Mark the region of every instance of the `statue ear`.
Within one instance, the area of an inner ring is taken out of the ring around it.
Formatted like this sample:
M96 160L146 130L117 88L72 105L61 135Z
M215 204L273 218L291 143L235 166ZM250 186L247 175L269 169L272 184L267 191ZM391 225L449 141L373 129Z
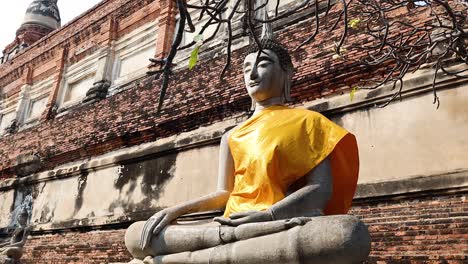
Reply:
M251 99L251 103L250 112L254 112L256 107L256 103L254 99L252 97Z
M292 101L291 96L291 88L292 74L292 70L288 70L286 74L286 78L284 80L284 84L283 95L285 102L289 102Z
M285 94L283 94L285 102L289 102L291 101L290 90L290 83L289 81L285 81L285 83L283 93Z

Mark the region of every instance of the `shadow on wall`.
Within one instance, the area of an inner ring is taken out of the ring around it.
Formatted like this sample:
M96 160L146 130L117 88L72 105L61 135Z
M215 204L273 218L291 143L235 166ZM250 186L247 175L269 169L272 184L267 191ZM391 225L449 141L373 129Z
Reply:
M26 207L30 215L35 217L35 224L48 224L52 227L57 228L68 227L93 223L93 218L110 217L115 217L128 219L148 215L159 209L157 202L164 193L165 188L175 174L176 168L176 162L178 154L174 152L170 153L166 152L163 156L150 155L140 158L128 159L122 162L116 162L113 167L100 170L95 168L79 170L79 174L54 181L52 186L48 186L52 182L45 182L22 186L14 190L14 201L10 208L10 214L7 229L13 228L16 223L16 216L22 207ZM97 200L101 195L108 195L105 200ZM54 223L59 213L60 223ZM65 208L70 200L72 208ZM67 196L61 198L56 196L60 194ZM105 186L96 186L96 184L105 184ZM57 193L47 193L45 192L57 191ZM104 192L95 194L101 190ZM34 206L38 208L33 211ZM51 202L48 198L53 198ZM97 209L99 213L95 214Z
M165 187L169 181L174 176L176 165L177 154L174 153L163 156L155 157L144 160L128 161L120 164L119 174L114 183L114 187L119 190L120 195L119 199L113 202L108 209L111 213L118 207L124 208L124 212L142 212L154 209L152 205L153 202L158 200L163 192ZM135 203L132 197L137 187L141 188L141 193L143 197L142 201ZM138 186L140 176L142 185Z

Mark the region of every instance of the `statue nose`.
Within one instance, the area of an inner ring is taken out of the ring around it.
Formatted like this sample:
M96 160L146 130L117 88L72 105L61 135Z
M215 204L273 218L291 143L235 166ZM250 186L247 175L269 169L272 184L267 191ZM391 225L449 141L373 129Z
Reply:
M254 66L251 71L250 74L250 80L256 80L258 77L258 73L257 68L258 67Z

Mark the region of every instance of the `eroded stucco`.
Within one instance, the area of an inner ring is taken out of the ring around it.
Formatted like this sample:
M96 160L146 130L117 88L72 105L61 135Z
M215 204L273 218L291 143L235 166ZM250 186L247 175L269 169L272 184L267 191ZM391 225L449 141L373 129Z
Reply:
M14 197L14 190L8 190L10 191L0 192L0 227L7 227L9 224L11 220L11 212L10 214L12 203L13 205Z
M391 104L384 108L369 108L348 113L333 119L338 123L354 133L358 141L361 166L360 171L360 183L380 182L407 178L413 176L426 176L468 169L468 89L457 89L443 90L438 92L441 102L439 109L431 103L433 98L431 94L406 99L401 102Z
M217 155L218 146L208 145L198 148L184 151L167 153L163 155L152 155L140 157L136 155L126 155L129 159L112 164L84 169L83 164L61 169L46 173L55 177L48 180L29 185L33 190L33 206L31 222L39 229L59 228L79 225L104 224L127 220L131 220L134 214L151 214L162 208L168 207L186 200L195 198L216 190L216 169L218 161ZM0 198L4 201L0 206L1 228L9 225L9 218L14 204L20 204L23 196L32 192L17 189L6 192L0 192ZM15 200L19 192L21 197Z

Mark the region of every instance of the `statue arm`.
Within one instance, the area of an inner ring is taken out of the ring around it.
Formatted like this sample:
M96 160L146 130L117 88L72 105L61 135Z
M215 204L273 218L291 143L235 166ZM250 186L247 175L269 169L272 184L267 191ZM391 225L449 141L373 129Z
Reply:
M315 168L305 175L307 184L305 186L295 191L283 199L272 206L269 210L275 220L284 219L288 219L296 217L309 217L323 215L323 211L325 208L332 195L333 186L331 165L328 157L315 167Z
M7 246L11 243L10 242L6 242L4 243L0 243L0 249L5 246Z
M29 235L31 228L29 227L27 227L25 228L19 232L18 232L12 237L11 242L9 246L12 247L22 247L25 245L27 238ZM22 238L20 241L16 241L17 236L19 236L22 232Z
M17 239L18 234L19 236L19 230L17 227L12 234L12 235L10 239L10 243L9 241L8 246L11 246L18 242Z
M215 192L201 197L176 206L173 208L178 212L179 216L184 214L188 214L202 211L206 211L220 209L224 209L234 184L234 162L228 146L228 141L229 131L221 139L219 155L217 192Z
M177 206L176 207L181 215L186 214L203 211L206 211L224 208L234 185L234 162L229 148L228 141L230 131L222 136L220 144L219 159L218 170L217 191L208 195L198 198Z
M332 194L332 173L329 159L327 158L304 176L306 180L305 186L293 192L280 201L276 203L266 211L249 211L232 214L229 218L220 217L214 219L223 225L237 226L248 223L257 222L262 222L285 219L289 219L297 217L309 217L322 215L324 209Z
M160 232L175 219L182 215L196 212L213 210L224 208L234 185L234 164L232 156L229 149L228 143L229 131L222 137L220 145L218 179L217 191L215 192L187 202L159 211L148 220L143 228L140 241L140 245L143 249L148 247L151 241L151 238Z

